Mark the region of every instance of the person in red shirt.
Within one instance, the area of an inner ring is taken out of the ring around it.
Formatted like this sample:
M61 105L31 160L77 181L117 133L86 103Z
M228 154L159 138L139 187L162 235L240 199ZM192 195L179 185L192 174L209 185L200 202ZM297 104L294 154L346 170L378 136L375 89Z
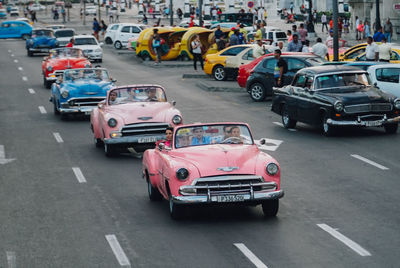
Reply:
M331 19L329 23L330 29L333 29L333 19Z
M193 21L194 17L192 15L190 18L189 28L192 27L194 27L194 19Z
M75 39L73 38L71 38L70 41L66 46L67 47L73 47L74 43L75 43Z

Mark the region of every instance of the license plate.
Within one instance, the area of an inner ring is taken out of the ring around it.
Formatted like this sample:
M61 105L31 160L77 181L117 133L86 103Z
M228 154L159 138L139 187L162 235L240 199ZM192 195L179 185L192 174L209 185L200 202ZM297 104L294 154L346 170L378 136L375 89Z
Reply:
M142 137L138 139L138 143L152 143L157 141L159 139L156 137Z
M85 115L90 115L91 113L91 111L85 111L85 113L84 111Z
M365 121L367 127L371 127L380 126L382 125L381 121Z
M244 195L221 195L217 196L217 202L243 202L244 200Z

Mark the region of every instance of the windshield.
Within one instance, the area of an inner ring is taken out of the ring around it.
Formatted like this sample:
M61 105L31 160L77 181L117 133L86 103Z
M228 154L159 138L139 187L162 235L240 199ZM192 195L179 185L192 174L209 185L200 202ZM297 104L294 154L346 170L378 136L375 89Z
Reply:
M39 36L44 36L53 37L54 35L53 36L53 31L49 30L33 30L32 35L32 37Z
M109 104L114 105L119 104L123 104L133 102L166 102L165 92L161 87L153 86L137 86L134 87L119 88L111 91L109 95Z
M358 86L360 85L365 86L369 86L370 84L369 78L367 74L365 73L344 73L340 74L335 74L318 76L315 81L315 89L321 89L338 87L353 86Z
M87 68L89 69L75 69L65 70L64 73L64 81L69 81L69 82L73 81L88 80L86 79L95 80L99 82L102 81L110 81L110 79L108 75L108 73L105 69L101 69L95 68L96 69L91 69Z
M57 31L56 30L55 35L57 38L64 37L70 37L74 36L74 31L72 30L60 30L62 31Z
M95 39L96 38L92 38L88 37L89 38L76 38L75 40L75 44L73 45L97 45L97 43Z
M287 38L286 33L284 32L276 32L276 38L280 39L284 39Z
M224 124L219 125L208 125L188 127L183 127L178 129L175 133L175 147L178 148L195 146L215 144L244 144L248 145L253 144L253 141L249 129L244 125Z
M75 57L83 57L83 53L81 49L73 48L61 48L59 49L51 50L50 53L50 57L53 58L58 58Z

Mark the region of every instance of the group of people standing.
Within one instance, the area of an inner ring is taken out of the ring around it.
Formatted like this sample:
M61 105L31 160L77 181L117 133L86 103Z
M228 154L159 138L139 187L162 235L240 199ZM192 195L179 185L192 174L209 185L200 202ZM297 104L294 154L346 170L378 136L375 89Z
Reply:
M103 39L108 26L107 25L104 21L105 20L101 20L100 24L95 16L93 19L93 27L92 25L93 34L98 41L99 39L99 33L101 32Z
M376 42L380 42L382 39L382 37L386 37L387 42L389 42L390 44L393 33L393 26L389 18L386 21L382 28L381 26L372 36L372 30L367 20L363 21L358 18L358 16L355 17L356 21L356 40L362 40L371 36L374 40ZM375 22L372 27L375 28Z

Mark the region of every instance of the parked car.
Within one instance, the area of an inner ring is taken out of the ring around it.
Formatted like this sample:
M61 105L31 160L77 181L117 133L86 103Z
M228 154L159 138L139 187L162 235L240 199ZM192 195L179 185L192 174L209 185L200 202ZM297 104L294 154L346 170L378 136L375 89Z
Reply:
M252 44L245 44L243 45L239 45L231 46L222 50L215 54L210 54L205 57L204 72L209 75L212 75L216 80L221 81L226 79L227 77L225 70L225 66L226 62L229 57L234 57L238 55L242 52L246 50L247 52L250 48L252 49L254 45Z
M97 12L97 7L95 6L86 6L85 13L86 17L88 15L96 16Z
M373 65L368 68L368 72L372 83L384 92L389 93L400 99L400 64L379 64L377 65Z
M102 68L85 68L83 69L68 69L64 71L62 78L55 83L52 84L51 95L50 101L53 103L54 109L54 114L57 115L61 114L61 119L65 118L69 114L79 114L90 115L91 111L102 101L106 98L108 90L114 87L115 80L111 79L106 69Z
M88 57L91 61L95 61L102 62L103 51L101 47L103 44L102 42L98 43L97 39L93 36L89 35L76 35L78 36L74 36L75 42L74 47L82 49L84 52L86 57Z
M251 98L255 101L263 101L266 96L272 96L273 91L272 89L275 83L274 74L274 69L276 65L276 60L274 56L269 56L262 59L252 70L250 75L247 80L246 85L247 92L249 93ZM290 84L297 71L303 68L312 66L316 66L321 65L324 61L323 59L310 53L303 53L299 52L288 55L281 55L281 58L286 61L288 68L286 72L283 76L283 84L288 85Z
M25 39L23 40L29 39L32 34L32 26L25 22L21 21L5 21L0 23L0 39L13 38L20 38Z
M268 27L264 27L266 31L265 39L273 40L272 41L273 45L277 46L280 41L282 41L283 42L285 47L286 47L288 43L288 39L286 33L280 29L278 28L267 26ZM254 29L247 34L247 39L250 40L254 40L254 36L256 32L256 30Z
M33 4L29 6L29 10L32 11L38 11L47 9L45 7L45 6L38 3L33 3Z
M400 46L398 45L392 45L391 47L392 53L391 51L390 63L400 63ZM356 62L363 61L365 62L367 60L366 58L366 54L364 51L363 53L356 57L355 60Z
M274 88L274 97L272 103L272 111L282 116L282 122L285 128L294 128L297 122L301 122L320 127L324 135L329 136L334 135L337 128L345 126L372 127L384 127L387 134L396 133L398 128L398 123L394 123L391 119L399 115L400 111L400 100L389 94L383 92L371 84L367 72L356 67L350 66L345 66L330 65L324 66L305 68L297 72L297 73L291 84L282 88Z
M196 124L179 126L174 129L173 138L170 148L161 141L156 148L144 151L142 164L143 176L146 180L149 198L153 201L164 199L169 200L169 210L172 218L179 219L182 215L186 206L198 204L204 205L233 203L238 204L257 205L261 204L265 216L275 216L279 209L279 199L285 194L280 187L280 168L278 162L271 156L259 150L253 139L249 126L244 123L216 123L202 124Z
M65 25L61 24L51 24L53 25L48 25L44 27L50 29L54 30L61 29L65 28Z
M128 152L128 150L138 152L143 152L147 149L154 148L157 140L165 138L165 131L168 126L177 126L182 124L182 116L179 110L175 109L175 102L167 102L164 88L158 85L136 85L122 86L111 89L108 93L106 101L93 110L91 114L91 124L94 135L95 144L98 148L104 146L106 156L112 156L120 152Z
M339 60L342 61L355 61L356 57L357 57L364 53L367 45L367 43L360 43L362 44L358 44L352 47L351 47L344 52L339 54Z
M62 75L65 69L86 68L93 67L88 59L84 57L82 50L77 48L68 48L64 47L51 50L48 57L44 57L42 64L43 83L46 88L50 88L52 84L56 81L58 77Z
M75 35L75 30L70 28L59 28L61 29L54 30L54 34L57 40L59 48L60 47L64 47L69 43L71 38Z
M105 43L108 44L113 44L115 39L115 36L120 24L118 23L114 23L116 24L112 24L108 25L104 38Z
M140 34L146 27L146 25L137 24L129 23L120 23L117 30L116 30L114 38L114 47L117 49L122 49L122 48L127 46L128 42L128 39L133 37L138 38Z
M56 39L52 30L43 28L39 28L32 31L32 35L30 39L26 40L26 45L27 55L31 57L32 56L36 53L48 53L50 49L55 48L58 46L57 40Z
M0 11L0 19L6 19L7 17L7 13L6 9L1 8Z
M12 7L10 11L10 16L13 17L18 17L19 15L19 8L17 7Z

